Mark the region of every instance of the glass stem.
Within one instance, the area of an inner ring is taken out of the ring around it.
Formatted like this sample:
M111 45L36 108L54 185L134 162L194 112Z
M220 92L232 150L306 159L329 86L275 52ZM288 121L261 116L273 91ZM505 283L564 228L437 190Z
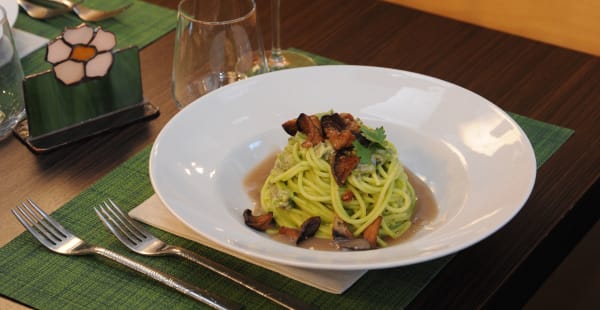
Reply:
M272 39L271 58L274 63L283 63L283 57L281 47L280 21L280 12L281 0L271 0L271 12L272 34Z

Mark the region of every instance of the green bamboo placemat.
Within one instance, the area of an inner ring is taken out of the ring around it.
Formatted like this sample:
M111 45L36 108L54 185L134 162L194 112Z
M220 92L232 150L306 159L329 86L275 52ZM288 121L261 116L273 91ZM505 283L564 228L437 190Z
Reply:
M176 27L176 15L175 11L137 0L86 0L85 5L92 8L105 9L113 9L128 3L134 3L128 10L112 18L96 23L87 23L93 26L101 26L117 35L117 48L121 48L136 45L141 49ZM50 39L56 38L66 27L75 27L83 22L71 13L45 20L37 20L30 17L21 10L15 24L16 28ZM44 61L45 53L45 48L41 48L23 59L23 68L26 75L43 71L51 67Z
M57 255L47 250L27 233L23 233L0 250L0 294L36 308L49 309L81 308L92 309L183 309L203 306L172 290L104 259L92 256L78 257ZM127 255L199 286L221 294L246 305L251 309L264 309L277 308L274 304L238 286L227 280L193 264L175 257L146 257L133 254L123 247L102 225L93 212L93 208L109 196L127 211L140 204L154 193L148 177L148 161L151 145L127 161L72 200L54 212L53 216L65 226L87 241ZM330 294L289 279L278 274L157 229L150 227L151 231L165 241L188 248L291 295L295 295L320 308L398 309L406 306L451 259L452 255L424 263L404 267L370 271L342 295ZM537 121L514 114L510 114L526 133L533 145L538 168L573 134L572 130ZM318 64L331 64L335 62L319 56Z

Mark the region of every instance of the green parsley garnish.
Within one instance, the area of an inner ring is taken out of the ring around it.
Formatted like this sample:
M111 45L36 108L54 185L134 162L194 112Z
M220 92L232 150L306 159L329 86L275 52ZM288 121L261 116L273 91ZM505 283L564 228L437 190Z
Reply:
M375 129L371 129L363 126L361 126L361 132L364 137L371 142L368 146L364 145L357 140L353 141L353 145L356 152L356 155L360 157L360 164L368 164L372 163L372 156L376 149L380 148L381 149L385 148L385 144L386 136L385 131L383 127L379 127Z
M384 148L386 136L385 131L383 127L379 127L374 130L366 127L361 127L361 131L364 137L368 139L370 141L377 144Z

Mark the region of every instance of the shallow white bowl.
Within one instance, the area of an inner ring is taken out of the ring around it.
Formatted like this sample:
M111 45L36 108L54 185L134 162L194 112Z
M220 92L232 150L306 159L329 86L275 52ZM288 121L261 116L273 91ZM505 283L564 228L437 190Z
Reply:
M172 118L160 133L153 147L150 158L150 175L155 191L170 211L196 232L227 248L267 261L308 268L346 270L396 267L426 261L456 252L485 238L507 223L521 208L532 190L536 173L535 157L530 142L516 123L498 107L475 93L439 79L400 70L358 66L320 66L279 71L258 76L223 87L199 99ZM282 148L288 139L280 124L302 112L309 114L331 110L355 114L371 127L384 126L390 141L396 145L402 162L431 188L438 202L439 214L429 228L422 230L404 243L377 250L357 252L328 252L298 248L273 241L270 237L246 227L242 215L243 210L254 207L243 186L244 176L268 155Z

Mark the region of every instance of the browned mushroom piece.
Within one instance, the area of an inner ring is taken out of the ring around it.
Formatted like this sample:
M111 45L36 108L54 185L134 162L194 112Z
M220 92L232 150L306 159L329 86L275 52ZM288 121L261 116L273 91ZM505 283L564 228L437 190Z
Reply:
M307 139L303 144L303 146L308 148L317 145L323 141L322 130L320 122L316 115L308 115L301 113L297 119L297 130L307 135Z
M346 240L353 239L353 235L351 231L349 229L347 225L342 219L337 216L335 216L332 225L332 236L334 240Z
M321 222L321 220L319 216L315 216L309 218L302 223L300 230L300 235L297 241L296 240L296 244L298 244L303 241L314 236L318 230L320 226Z
M369 241L366 240L362 238L356 238L358 239L344 240L337 241L337 244L340 248L345 249L356 251L363 250L368 250L372 249L371 245L370 245Z
M359 157L348 152L344 152L338 151L335 155L333 164L332 166L335 179L338 185L343 185L353 170L355 168L356 168L360 161Z
M367 240L371 246L371 248L376 248L377 244L377 239L380 227L381 226L382 216L378 216L365 230L363 233L363 238Z
M320 217L316 216L315 217L311 217L304 221L299 230L298 229L282 226L278 229L280 234L286 236L291 240L297 245L303 241L314 236L320 226L321 221Z
M342 201L347 202L352 201L355 197L354 198L354 193L349 189L343 193L341 197Z
M285 132L289 134L291 136L295 136L295 135L297 132L297 119L292 119L283 123L282 126Z
M282 226L279 229L279 234L286 236L297 244L300 236L300 230L293 228Z
M298 117L296 118L297 130L301 132L306 134L309 129L309 128L311 125L312 124L308 115L304 113L300 113Z
M244 220L246 225L250 227L259 231L264 231L272 227L273 213L271 212L256 216L252 214L252 210L246 209L243 213Z
M361 129L360 130L360 125L355 119L352 114L348 113L340 113L340 117L344 120L345 126L345 128L349 130L353 133L360 133Z
M351 147L353 142L355 139L355 135L351 132L348 130L342 130L344 131L336 132L331 132L328 137L332 145L335 150L340 150L346 148Z
M327 128L332 128L338 131L342 131L346 128L346 124L343 118L337 113L332 113L334 114L327 114L322 116L321 119L321 123L324 130Z
M351 147L353 142L355 138L353 133L350 130L346 129L346 124L343 118L337 113L334 113L330 115L324 115L321 119L321 124L323 131L324 136L330 141L332 145L335 150L340 150L346 148Z

